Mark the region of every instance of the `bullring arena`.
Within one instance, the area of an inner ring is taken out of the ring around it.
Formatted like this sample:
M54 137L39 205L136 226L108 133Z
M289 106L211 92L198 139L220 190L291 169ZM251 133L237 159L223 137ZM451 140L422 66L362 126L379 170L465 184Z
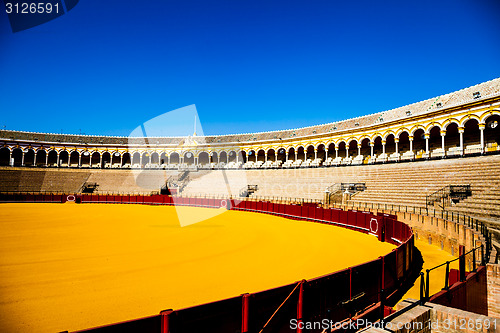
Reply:
M0 220L0 330L8 332L55 332L84 330L90 332L320 332L325 329L305 325L326 318L338 324L357 319L416 322L446 317L453 320L470 319L492 322L500 317L500 269L497 256L500 210L500 78L474 86L399 108L339 122L291 130L215 136L137 138L0 131L0 197L1 203Z

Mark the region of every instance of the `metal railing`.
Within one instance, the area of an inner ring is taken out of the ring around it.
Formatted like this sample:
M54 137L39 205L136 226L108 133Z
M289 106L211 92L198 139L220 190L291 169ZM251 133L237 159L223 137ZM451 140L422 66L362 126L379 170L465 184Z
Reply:
M464 263L459 269L459 281L465 281L466 277L465 271L465 260L466 256L472 253L472 263L473 267L472 272L476 272L477 268L476 251L481 251L481 266L484 266L486 263L485 256L484 245L479 245L481 246L476 247L454 259L443 263L429 269L426 269L425 276L425 283L424 280L424 272L420 273L421 282L420 283L420 300L422 304L430 300L430 272L435 270L446 265L446 272L445 277L444 286L441 290L449 290L450 286L449 279L450 281L450 264L458 260L463 261Z
M336 183L332 185L327 187L325 191L325 204L329 204L337 202L341 203L343 200L343 194L346 193L353 195L366 189L366 183L358 183L352 182L350 183Z
M326 192L330 193L334 193L341 190L341 185L340 183L336 183L332 185L327 187L326 190Z
M185 193L177 195L179 197L190 197L194 198L215 199L229 199L251 201L258 201L269 202L282 203L301 204L305 203L310 204L315 204L323 206L323 202L322 200L306 198L289 197L273 196L257 196L253 195L247 198L242 198L242 197L224 194L211 194L209 195L205 193Z
M239 197L248 197L258 190L258 185L248 185L240 189L239 193Z
M471 184L467 184L465 185L448 185L426 196L426 207L432 206L435 203L441 201L441 208L443 208L450 205L452 201L456 203L460 200L472 195Z
M81 187L79 191L79 192L84 193L93 193L98 190L99 184L95 183L89 183L85 182Z
M183 173L178 176L178 181L182 181L187 178L189 174L189 170L184 170L181 172Z
M341 183L340 186L340 190L344 192L347 191L352 194L358 192L366 190L366 184L364 183Z
M182 174L178 175L173 175L168 178L165 185L163 186L161 190L165 190L167 188L173 188L177 189L178 192L181 192L184 188L188 184L190 179L189 175L189 171L184 171Z
M458 213L451 211L431 209L427 207L423 207L409 206L394 204L366 203L367 202L362 203L350 201L348 204L340 204L334 203L329 205L340 208L343 208L380 210L404 213L410 213L423 216L434 217L453 222L474 229L484 237L485 243L485 259L487 263L490 258L491 251L493 247L492 242L492 236L486 225L481 221L468 215Z

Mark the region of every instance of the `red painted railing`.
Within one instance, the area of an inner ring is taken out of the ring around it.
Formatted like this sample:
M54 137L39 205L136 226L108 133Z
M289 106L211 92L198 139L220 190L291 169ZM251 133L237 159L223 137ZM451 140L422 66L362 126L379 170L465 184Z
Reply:
M183 309L163 311L158 315L80 331L97 333L112 332L178 333L187 332L221 333L226 332L303 332L302 325L307 322L319 322L326 325L344 322L350 318L379 318L383 316L384 306L389 298L395 295L403 284L412 283L411 279L414 260L414 237L410 227L397 220L395 216L383 214L375 215L370 212L324 208L313 205L289 205L269 202L243 201L228 199L194 198L174 198L162 195L145 196L141 195L96 195L0 194L0 202L59 202L74 201L84 203L119 203L169 205L182 205L202 207L225 207L229 209L271 214L292 219L335 225L372 235L383 241L397 245L396 249L384 256L369 262L309 280L300 281L283 286L251 294L245 294L227 299Z

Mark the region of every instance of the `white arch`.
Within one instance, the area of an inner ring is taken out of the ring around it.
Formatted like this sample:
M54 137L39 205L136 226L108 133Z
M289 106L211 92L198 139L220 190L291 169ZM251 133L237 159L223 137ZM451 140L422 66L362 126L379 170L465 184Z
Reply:
M460 127L464 127L467 122L472 119L475 120L477 120L478 124L482 124L480 117L474 114L469 114L461 118L460 123Z

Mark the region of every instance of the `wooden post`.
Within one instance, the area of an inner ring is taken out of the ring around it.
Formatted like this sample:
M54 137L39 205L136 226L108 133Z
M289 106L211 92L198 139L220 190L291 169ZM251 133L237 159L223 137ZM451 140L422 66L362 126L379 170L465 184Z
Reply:
M305 280L300 281L299 292L299 296L297 304L297 325L298 323L297 329L297 333L301 333L303 332L301 322L302 324L303 316L303 304L304 288L304 284Z
M460 281L465 281L466 277L465 270L466 265L465 262L465 246L461 245L459 245L459 265Z
M170 316L173 312L173 310L169 309L168 310L164 310L160 312L161 318L161 333L170 333L169 325L170 323Z
M242 324L241 333L245 333L249 332L249 297L251 295L247 293L242 295Z

